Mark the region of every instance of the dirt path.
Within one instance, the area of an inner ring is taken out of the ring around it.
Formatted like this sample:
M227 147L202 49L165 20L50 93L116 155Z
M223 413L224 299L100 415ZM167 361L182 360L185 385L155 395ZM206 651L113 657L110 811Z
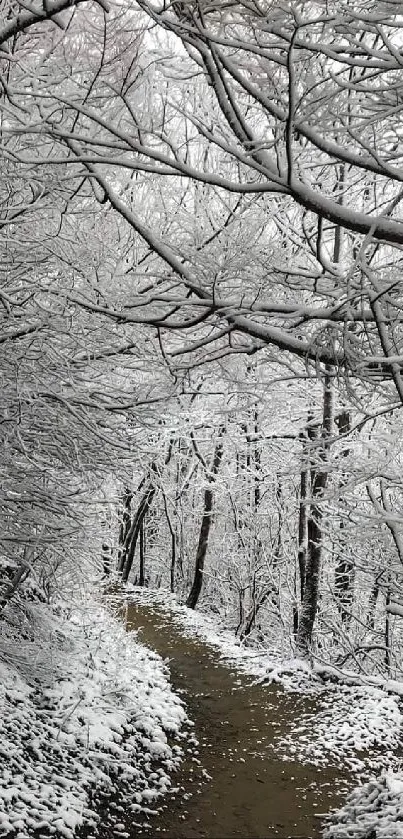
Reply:
M139 629L139 640L153 648L163 657L168 658L173 688L183 695L191 719L195 722L195 733L200 744L197 759L191 754L184 763L178 783L181 791L169 800L162 813L136 835L153 836L161 835L175 839L195 839L200 836L209 839L267 839L271 837L317 837L321 835L321 820L316 814L325 813L339 802L341 793L354 783L345 770L333 768L320 769L286 761L282 753L276 753L273 742L279 734L286 734L300 713L314 708L314 700L299 695L287 694L277 687L253 685L252 680L219 663L216 651L203 642L185 636L166 614L157 608L132 604L126 609L127 629ZM211 777L206 781L204 770Z

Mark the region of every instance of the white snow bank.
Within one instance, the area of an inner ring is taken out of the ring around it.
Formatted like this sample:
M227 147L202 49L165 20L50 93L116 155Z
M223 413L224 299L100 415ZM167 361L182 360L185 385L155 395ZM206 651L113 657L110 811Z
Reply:
M365 784L353 790L348 797L344 806L328 817L328 825L323 833L324 839L395 839L403 837L403 772L397 773L386 772L379 778L372 778Z
M96 826L97 817L92 796L96 784L96 797L105 794L113 799L124 793L125 808L135 813L148 811L155 801L171 787L170 774L180 763L183 753L184 726L190 724L181 701L171 690L166 668L159 656L140 644L105 608L93 603L57 620L55 636L46 653L50 663L47 669L48 680L43 679L44 668L39 668L40 680L28 682L16 659L13 666L0 659L0 835L28 839L41 828L66 839L72 839L75 828L85 822ZM33 660L30 672L36 672ZM8 646L3 642L0 653Z
M355 685L359 684L365 686L378 687L383 690L403 697L403 683L396 680L384 678L380 676L363 675L349 670L342 669L329 665L315 664L313 669L315 673L324 677L336 678L341 683Z
M342 761L355 770L397 765L398 760L393 753L398 748L402 721L398 697L392 696L377 688L334 685L319 697L314 713L303 713L296 723L294 730L277 744L285 754L292 754L296 759L322 766L330 762L337 765Z

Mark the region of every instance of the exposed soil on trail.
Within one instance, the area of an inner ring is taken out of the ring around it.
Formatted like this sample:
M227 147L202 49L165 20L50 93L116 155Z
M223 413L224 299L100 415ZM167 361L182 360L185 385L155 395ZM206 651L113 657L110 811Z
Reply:
M189 638L160 608L131 604L126 609L126 628L139 630L139 640L152 648L169 661L172 685L180 693L195 724L195 735L200 743L197 750L191 750L174 782L180 788L169 799L158 816L152 817L148 826L137 827L135 836L164 836L170 839L195 839L200 836L209 839L257 839L296 837L319 837L321 833L321 815L338 805L342 794L355 783L345 768L318 768L285 760L283 752L274 748L278 736L287 734L301 713L315 710L315 699L297 694L288 694L279 687L253 684L252 679L219 662L216 650L197 639Z

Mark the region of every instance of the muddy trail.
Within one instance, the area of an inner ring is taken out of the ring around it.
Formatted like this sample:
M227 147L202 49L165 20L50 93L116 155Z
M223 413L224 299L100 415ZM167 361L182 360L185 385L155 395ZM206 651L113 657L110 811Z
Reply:
M188 637L165 612L153 606L132 604L126 609L127 629L139 630L139 640L152 648L169 661L172 685L184 700L190 717L195 723L195 734L199 743L197 750L190 751L174 781L178 791L167 799L161 812L145 826L136 828L135 836L164 836L170 839L195 839L200 836L209 839L245 839L297 837L320 837L323 826L321 815L336 806L348 788L355 784L347 769L334 767L320 768L291 761L275 748L275 739L288 733L303 712L315 712L315 699L297 694L288 694L277 686L253 684L253 679L219 662L217 651L200 640Z

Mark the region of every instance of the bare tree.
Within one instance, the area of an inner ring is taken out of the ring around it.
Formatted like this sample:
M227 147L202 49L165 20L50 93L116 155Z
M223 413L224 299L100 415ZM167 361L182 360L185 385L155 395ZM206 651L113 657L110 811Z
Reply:
M225 429L221 425L218 430L216 443L212 459L211 466L209 467L200 453L193 438L194 445L196 446L198 457L202 459L206 479L208 483L204 491L203 501L202 518L196 552L195 565L193 583L186 602L187 607L194 609L196 607L202 588L204 567L209 541L209 536L213 520L213 511L214 491L213 487L219 470L223 454L223 440Z
M318 602L322 554L323 548L323 531L322 527L323 513L322 507L324 494L328 480L328 470L327 465L329 444L333 423L333 402L334 392L332 371L328 371L324 382L323 405L323 418L318 435L314 442L317 443L314 464L311 472L310 501L307 522L307 546L303 592L300 617L296 639L298 652L305 656L309 653L312 640L312 636Z
M187 2L185 18L177 5L156 7L141 0L134 11L123 6L112 10L105 24L105 49L82 95L74 80L80 75L73 61L68 83L45 88L40 130L48 134L50 159L88 180L98 201L108 203L129 227L139 244L141 264L146 265L147 281L131 292L129 305L112 294L103 305L74 292L74 302L108 319L133 324L140 321L159 327L162 335L171 330L192 330L194 337L187 346L166 346L167 355L233 351L252 352L268 347L293 354L302 360L344 367L376 388L379 376L393 385L401 399L398 311L399 284L395 279L403 230L397 215L401 189L394 129L399 105L380 98L379 88L398 90L400 74L397 13L393 4L362 4L353 12L341 2L334 2L334 13L318 14L311 8L268 3L253 9L242 2L223 8ZM233 264L227 247L246 219L253 232L254 277L246 260L236 268L236 282L228 282ZM152 20L167 34L167 55L161 64L156 59L145 74L142 33ZM187 222L189 207L197 214L199 205L210 206L196 237ZM123 77L116 72L117 60L108 61L118 34L122 41ZM31 165L33 152L30 144L16 155L21 164ZM24 136L35 138L39 129L37 124L24 117ZM141 172L144 215L135 197ZM168 48L172 38L179 44L181 59ZM164 93L162 99L150 96L158 81ZM220 253L219 272L213 268L218 245ZM134 44L128 60L127 44L129 31ZM51 117L55 106L61 119ZM40 76L34 91L42 89Z

